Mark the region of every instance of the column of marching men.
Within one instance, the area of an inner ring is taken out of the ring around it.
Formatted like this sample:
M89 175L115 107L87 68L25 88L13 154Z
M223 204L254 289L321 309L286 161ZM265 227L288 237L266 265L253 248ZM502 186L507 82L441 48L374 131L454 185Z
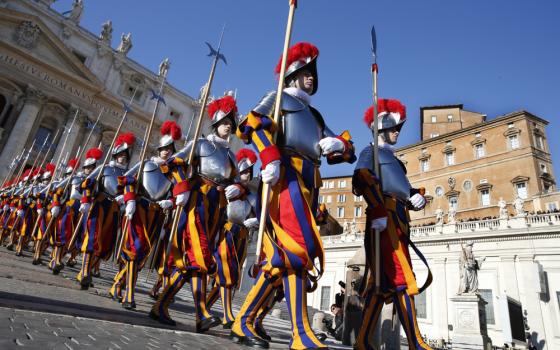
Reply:
M324 269L324 251L318 227L328 213L318 206L318 192L322 182L319 167L324 156L329 164L356 161L355 151L348 132L336 134L330 130L319 111L310 104L318 88L317 59L320 51L311 43L297 43L289 49L282 97L280 129L273 119L276 92L267 93L247 115L239 116L235 98L227 95L211 102L207 107L212 133L196 140L186 140L179 125L172 121L163 122L156 153L141 163L130 165L137 137L131 133L122 133L116 137L107 165L99 161L106 156L99 147L86 150L84 160L72 159L58 169L51 163L13 172L12 179L5 183L1 191L0 240L19 257L25 248L33 247L33 264L40 264L51 246L48 267L56 275L67 266L76 266L79 255L82 264L76 278L82 290L92 287L102 261L116 259L119 268L107 294L127 309L136 309L135 292L139 272L143 269L157 271L157 280L149 294L155 301L148 316L164 324L176 325L168 308L186 282L190 285L195 309L197 333L221 325L230 331L231 341L253 347L268 348L271 339L263 326L263 320L276 303L285 298L292 326L291 349L327 348L312 331L307 312L307 294L315 289ZM358 349L373 349L370 335L376 324L383 304L392 302L398 312L411 349L429 349L420 336L414 308L414 296L426 288L417 286L410 262L409 245L421 256L409 240L408 209L421 210L426 203L421 191L410 187L403 164L392 153L406 116L405 107L398 101L381 99L379 103L379 160L382 174L376 174L371 143L361 152L353 181L355 194L365 196L367 204L366 246L370 276L363 292L366 299L363 326L355 345ZM268 212L264 224L263 250L254 266L246 269L255 281L237 316L232 310L234 290L239 287L249 238L259 227L262 198L269 198ZM381 291L373 287L375 244L381 244ZM244 148L234 154L230 148L230 139L237 136L257 152ZM221 318L210 315L210 309L220 299L224 313ZM374 128L371 108L366 114L367 128ZM373 230L381 231L381 242L373 242ZM263 183L270 185L270 193L267 197L261 191ZM254 177L258 157L261 163L260 177ZM275 74L281 71L279 61Z

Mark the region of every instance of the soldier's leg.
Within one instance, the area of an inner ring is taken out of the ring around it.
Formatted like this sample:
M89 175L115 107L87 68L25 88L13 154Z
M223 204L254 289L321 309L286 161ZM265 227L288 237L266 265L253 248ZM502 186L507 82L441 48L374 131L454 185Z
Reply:
M272 309L277 301L276 294L279 293L280 288L275 288L268 298L263 304L259 310L258 309L257 315L254 322L254 328L259 337L265 340L270 341L272 337L269 336L264 328L263 323L264 319ZM282 295L284 294L280 292Z
M220 320L217 318L210 315L206 307L206 296L207 278L207 274L196 271L192 271L189 279L195 306L196 318L196 328L197 332L203 332L220 324Z
M113 300L115 300L121 302L122 298L121 292L123 283L126 276L128 266L125 264L121 264L119 271L116 274L114 278L114 282L111 287L109 291L109 294Z
M419 350L427 349L431 350L431 347L425 343L421 335L417 322L414 299L414 297L409 295L405 290L397 292L393 298L393 301L397 309L402 326L405 331L410 349Z
M91 266L93 257L92 253L85 252L83 255L83 259L82 266L81 270L79 274L79 278L82 291L83 290L87 290L90 286L92 281L91 272Z
M223 312L223 319L222 323L225 329L230 329L235 319L232 311L232 287L220 287L220 294L222 302Z
M268 278L264 272L260 271L256 277L254 284L247 296L244 303L241 308L235 319L230 336L231 339L237 342L241 342L245 338L260 338L254 328L254 321L259 310L268 299L274 289L272 281Z
M132 309L136 308L134 297L136 282L138 274L138 264L136 260L132 260L127 262L126 285L126 291L124 297L122 301L122 306L127 309Z
M149 316L152 318L157 320L161 323L169 325L176 325L175 321L170 318L168 310L170 304L175 295L179 292L187 280L186 275L183 274L179 269L175 269L171 275L170 280L168 284L163 290L160 294L158 300L153 306L150 312Z
M324 344L319 341L313 332L308 318L307 307L307 295L308 283L306 271L300 271L290 270L285 272L283 279L285 296L292 325L292 339L290 343L290 349L327 348Z
M208 310L210 310L214 304L218 299L220 297L220 293L219 286L216 284L215 283L207 296L207 300L206 305Z
M355 342L354 348L360 350L374 350L373 341L372 336L373 338L374 331L379 319L380 314L383 308L384 302L384 298L376 293L375 292L374 288L370 288L366 296L364 303L365 307L363 311L363 322Z

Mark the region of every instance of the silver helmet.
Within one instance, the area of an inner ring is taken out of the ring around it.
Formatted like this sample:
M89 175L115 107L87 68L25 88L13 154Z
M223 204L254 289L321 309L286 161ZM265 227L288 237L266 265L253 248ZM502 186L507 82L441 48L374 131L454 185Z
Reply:
M318 88L318 81L317 64L316 64L319 53L318 48L310 43L304 42L300 42L290 47L288 54L286 70L284 76L285 83L288 83L299 72L303 70L309 71L312 75L314 79L313 89L311 95L315 94ZM280 74L281 64L281 58L276 67L276 74Z

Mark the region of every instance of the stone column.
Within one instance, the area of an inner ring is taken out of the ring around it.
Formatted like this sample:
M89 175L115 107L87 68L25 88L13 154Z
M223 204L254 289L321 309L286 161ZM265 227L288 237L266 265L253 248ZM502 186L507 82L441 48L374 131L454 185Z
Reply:
M85 149L84 152L85 152L89 149L95 147L97 148L102 140L102 135L104 131L104 130L103 126L99 125L93 131L93 132L89 141L87 145L85 145ZM89 135L90 130L87 130L86 134L83 142L85 142L85 138Z
M542 340L548 339L545 328L543 312L541 308L540 294L541 290L540 285L539 268L532 254L528 255L519 256L519 261L518 265L519 269L519 275L523 277L523 282L519 284L520 296L522 307L523 310L527 311L527 324L529 328L528 332L532 335L534 344L538 343ZM544 341L543 350L550 349L552 348L548 346L548 342Z
M69 155L68 159L75 157L75 152L80 145L81 147L81 142L85 141L85 136L81 137L85 128L86 116L79 111L71 131L70 129L75 115L76 115L77 107L72 105L68 113L64 126L64 130L61 130L62 133L58 139L58 144L54 156L55 161L58 160L59 155L63 152L62 157L65 158L67 154ZM68 138L65 149L62 149L69 130Z
M447 284L446 266L447 258L444 257L440 258L434 258L432 268L434 277L434 284L430 289L432 293L431 303L432 319L434 325L437 330L437 334L442 336L446 342L449 340L449 326L448 313L449 307L448 303Z
M4 176L8 170L7 166L17 154L21 152L30 136L30 133L36 121L43 104L46 100L46 96L40 91L29 85L27 88L23 106L19 115L0 156L0 177Z

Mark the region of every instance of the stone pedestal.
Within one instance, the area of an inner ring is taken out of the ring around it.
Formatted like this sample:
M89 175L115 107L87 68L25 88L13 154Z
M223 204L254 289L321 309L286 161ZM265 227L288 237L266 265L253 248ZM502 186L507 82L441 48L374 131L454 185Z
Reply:
M454 296L451 299L455 313L454 324L454 331L452 339L453 349L468 350L482 350L489 349L491 345L487 333L484 304L485 302L481 299L479 295L471 293Z

